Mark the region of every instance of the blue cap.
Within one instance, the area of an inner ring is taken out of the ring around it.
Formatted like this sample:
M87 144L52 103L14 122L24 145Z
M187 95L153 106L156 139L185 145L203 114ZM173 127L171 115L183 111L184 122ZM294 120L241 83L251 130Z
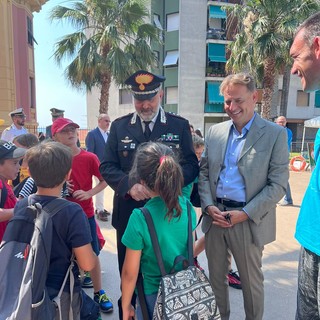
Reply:
M126 85L130 86L131 91L135 99L142 101L143 100L149 100L153 97L159 92L161 83L165 81L166 78L162 76L156 75L144 70L139 70L129 77L125 82Z

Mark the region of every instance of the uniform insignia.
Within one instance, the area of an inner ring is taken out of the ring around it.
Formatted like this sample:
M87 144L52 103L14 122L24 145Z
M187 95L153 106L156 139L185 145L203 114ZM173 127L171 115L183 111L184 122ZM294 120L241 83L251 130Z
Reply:
M139 88L141 91L145 90L145 84L148 84L152 82L154 77L153 76L153 75L149 73L147 74L140 74L135 77L135 80L138 85L139 83Z
M137 119L137 114L138 113L134 112L131 119L130 124L133 125L136 123Z
M163 124L165 124L167 121L165 112L161 106L160 109L160 122Z
M123 141L122 139L121 142L126 143L131 143L132 141L133 140L128 138L130 137L126 136Z

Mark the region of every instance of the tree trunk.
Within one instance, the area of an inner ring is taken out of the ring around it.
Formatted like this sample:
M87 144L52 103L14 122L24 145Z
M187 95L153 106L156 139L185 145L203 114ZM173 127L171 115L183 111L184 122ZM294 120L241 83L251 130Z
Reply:
M106 72L103 73L101 77L101 87L100 100L99 98L100 103L99 110L99 114L106 113L104 114L108 114L109 93L109 91L111 83L111 77L110 73L106 71Z
M268 58L265 63L264 67L263 88L262 100L261 117L267 119L267 120L271 120L271 107L273 92L275 80L276 71L275 70L275 60L271 58Z
M283 81L281 97L280 112L279 116L283 116L287 117L288 98L289 93L290 81L290 74L291 66L287 65L285 68L283 76Z

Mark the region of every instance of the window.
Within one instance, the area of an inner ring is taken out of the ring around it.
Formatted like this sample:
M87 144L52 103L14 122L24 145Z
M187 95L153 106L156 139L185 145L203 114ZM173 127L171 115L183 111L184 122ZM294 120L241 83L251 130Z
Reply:
M119 89L119 104L131 104L132 102L132 95L130 91L126 89Z
M304 107L308 107L309 105L309 93L305 92L301 90L298 90L297 93L297 98L296 105L299 106Z
M154 20L153 20L155 25L158 29L163 30L160 20L160 15L156 14L154 14Z
M163 65L164 66L168 67L169 66L177 66L179 57L179 52L178 50L174 50L172 51L167 51L165 59Z
M166 103L169 104L177 104L178 102L178 87L167 87L166 90Z
M31 108L34 108L35 106L35 87L34 82L35 84L34 78L30 77L29 80L29 104Z
M156 67L159 68L160 67L159 62L160 58L160 54L159 51L154 50L153 52L156 60Z
M27 17L27 24L28 40L28 44L32 46L33 46L33 30L32 21L30 17Z
M179 30L179 23L180 25L179 17L179 13L175 13L171 14L168 14L167 16L166 27L166 31L168 32L172 31Z

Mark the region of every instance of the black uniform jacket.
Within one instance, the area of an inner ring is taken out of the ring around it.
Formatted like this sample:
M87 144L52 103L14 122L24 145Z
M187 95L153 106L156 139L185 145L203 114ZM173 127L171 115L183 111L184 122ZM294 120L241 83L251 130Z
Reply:
M117 119L112 123L106 146L104 160L100 166L100 172L105 180L115 192L114 196L113 207L112 225L120 232L124 232L127 225L128 220L133 209L143 206L145 202L133 200L127 193L130 188L128 181L128 174L132 166L135 152L140 143L146 142L142 129L140 119L135 112ZM159 113L150 137L150 141L160 141L168 145L180 153L180 163L183 169L184 181L184 185L191 183L198 175L199 168L197 158L194 152L189 124L187 120L179 116L165 112L161 107Z

